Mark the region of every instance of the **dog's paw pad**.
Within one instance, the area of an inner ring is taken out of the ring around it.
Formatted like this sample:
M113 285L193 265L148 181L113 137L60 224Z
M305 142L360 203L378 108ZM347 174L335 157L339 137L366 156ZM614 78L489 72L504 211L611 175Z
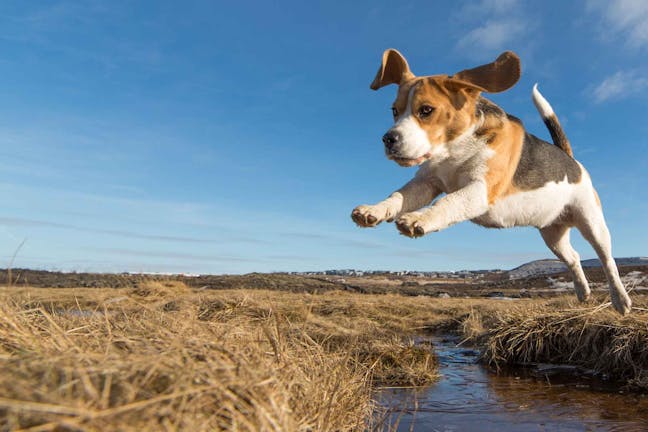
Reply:
M354 222L358 225L362 227L373 227L377 225L384 220L378 213L375 208L371 206L362 205L355 208L352 212L351 217Z
M421 237L427 233L425 229L420 222L417 215L406 215L396 220L396 226L400 233L408 237L413 238Z

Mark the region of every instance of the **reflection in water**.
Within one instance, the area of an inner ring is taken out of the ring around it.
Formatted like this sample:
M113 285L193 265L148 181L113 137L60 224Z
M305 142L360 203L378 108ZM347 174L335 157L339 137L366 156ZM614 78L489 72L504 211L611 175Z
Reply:
M378 396L379 402L393 412L391 422L400 431L575 431L648 431L648 397L634 394L621 394L617 391L603 391L604 383L591 379L552 375L535 378L523 370L497 375L476 363L477 352L456 346L456 339L439 339L434 341L435 350L439 358L442 376L437 384L424 389L383 389Z

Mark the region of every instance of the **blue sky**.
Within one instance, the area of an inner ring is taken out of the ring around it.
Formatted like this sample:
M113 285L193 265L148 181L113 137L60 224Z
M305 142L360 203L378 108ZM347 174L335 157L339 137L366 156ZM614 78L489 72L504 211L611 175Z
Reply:
M642 0L525 2L512 0L396 3L376 0L365 2L239 2L3 1L0 6L0 261L6 267L22 241L13 266L66 270L231 273L342 268L436 270L510 268L530 260L552 256L534 229L488 230L466 222L416 240L399 236L393 224L362 230L354 226L348 215L357 204L378 202L413 176L415 169L402 168L384 158L380 137L391 123L390 106L396 91L394 85L373 93L369 88L384 48L395 47L405 54L416 74L450 73L493 60L502 50L516 50L523 62L523 77L513 89L489 98L524 121L528 130L545 139L550 139L530 100L531 86L537 81L563 123L577 158L589 169L604 205L616 256L647 255L648 119L648 3ZM573 243L585 259L595 254L577 233Z

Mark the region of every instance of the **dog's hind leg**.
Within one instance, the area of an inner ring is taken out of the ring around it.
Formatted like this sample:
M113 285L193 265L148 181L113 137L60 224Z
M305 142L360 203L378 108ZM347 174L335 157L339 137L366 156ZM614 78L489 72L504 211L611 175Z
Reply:
M585 208L582 209L577 221L577 227L584 237L592 246L596 252L600 260L609 285L610 293L613 306L620 314L626 314L630 312L632 303L624 287L619 275L611 250L611 239L610 234L605 222L602 210L592 199Z
M585 275L581 266L579 254L575 251L570 242L570 226L559 224L554 224L541 229L540 232L546 244L553 253L562 261L566 264L572 276L577 297L582 302L587 300L590 295L590 289Z

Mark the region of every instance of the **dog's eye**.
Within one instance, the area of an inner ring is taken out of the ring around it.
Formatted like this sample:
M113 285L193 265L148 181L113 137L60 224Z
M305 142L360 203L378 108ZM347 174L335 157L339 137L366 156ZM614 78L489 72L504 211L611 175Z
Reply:
M396 107L392 107L391 110L392 108L392 113L394 117L397 117L398 115L398 111Z
M431 106L427 105L422 105L419 109L419 116L422 118L429 116L434 110L435 109Z

